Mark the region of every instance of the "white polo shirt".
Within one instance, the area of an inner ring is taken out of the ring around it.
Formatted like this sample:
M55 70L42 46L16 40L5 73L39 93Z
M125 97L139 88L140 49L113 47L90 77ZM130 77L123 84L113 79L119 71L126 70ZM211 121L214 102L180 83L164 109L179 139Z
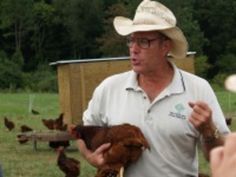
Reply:
M200 137L199 133L187 119L192 111L187 102L201 100L209 104L213 113L213 120L220 132L228 134L229 130L225 122L224 116L212 89L207 81L194 75L181 70L177 68L173 64L174 70L174 76L172 81L167 88L162 91L151 104L145 93L138 85L136 72L131 71L115 75L106 79L96 88L92 98L89 103L88 108L84 113L83 118L84 125L113 125L125 123L129 123L140 127L151 147L150 151L146 150L138 161L127 169L125 173L125 177L193 177L197 176L198 170L198 165L197 144Z

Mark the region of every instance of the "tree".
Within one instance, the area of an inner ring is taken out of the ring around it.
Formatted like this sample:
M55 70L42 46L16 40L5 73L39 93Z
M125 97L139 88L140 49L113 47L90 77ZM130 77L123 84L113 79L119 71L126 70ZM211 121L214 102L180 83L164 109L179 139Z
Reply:
M20 50L21 50L23 39L29 30L29 28L32 24L31 18L32 14L33 0L2 0L1 3L1 10L0 14L1 20L1 28L4 29L8 29L8 32L3 35L6 37L14 36L15 40L15 51Z
M99 53L97 49L96 37L100 35L103 31L102 23L103 13L103 1L99 0L93 0L89 1L85 0L69 0L71 1L67 1L64 5L62 13L63 13L63 20L66 27L69 32L71 40L71 47L74 51L74 58L85 58L98 57Z
M208 57L210 63L214 66L212 70L210 70L209 75L210 78L214 77L219 71L224 71L226 66L217 64L215 63L224 63L226 58L221 56L227 56L228 51L227 47L228 49L231 45L231 52L232 50L236 51L236 47L235 43L236 34L234 29L236 25L236 2L233 0L226 1L220 0L197 0L195 3L195 15L199 22L201 28L204 32L205 37L210 41L204 45L204 52ZM222 59L224 61L218 61Z
M41 1L39 2L34 3L33 14L33 20L34 22L32 34L33 32L33 34L31 39L32 43L31 45L35 53L35 58L39 60L44 61L46 56L46 51L44 51L44 46L45 42L47 39L47 34L46 34L50 28L51 26L52 28L53 21L55 14L55 9L49 4L44 3L46 2Z
M99 47L99 48L102 53L102 55L107 57L114 56L112 57L121 56L126 56L128 51L126 46L125 43L125 38L118 35L115 31L113 25L113 20L115 16L120 15L128 16L128 12L124 5L120 3L119 4L115 4L109 7L105 13L106 14L104 20L104 30L105 30L103 34L100 38L97 38L98 43L100 44Z

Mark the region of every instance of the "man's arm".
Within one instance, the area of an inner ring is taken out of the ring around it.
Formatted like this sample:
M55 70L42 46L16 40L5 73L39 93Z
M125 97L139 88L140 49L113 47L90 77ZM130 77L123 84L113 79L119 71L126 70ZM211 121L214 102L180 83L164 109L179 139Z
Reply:
M224 136L220 134L219 130L217 128L214 124L210 124L212 125L207 126L202 130L201 134L202 138L201 136L202 149L205 157L209 162L209 159L210 151L214 148L218 146L220 146L224 144L224 140L225 140Z
M201 101L198 101L194 103L190 102L189 104L190 106L193 110L189 118L189 120L198 131L200 132L201 136L202 148L205 156L208 161L209 159L209 154L210 152L213 148L224 144L224 138L220 133L217 128L214 124L212 118L212 111L206 103Z

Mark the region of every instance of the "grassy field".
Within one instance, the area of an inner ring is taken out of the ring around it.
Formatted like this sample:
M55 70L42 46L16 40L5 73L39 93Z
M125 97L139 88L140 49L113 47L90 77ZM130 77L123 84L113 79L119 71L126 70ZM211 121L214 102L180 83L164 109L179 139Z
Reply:
M4 177L64 177L64 175L59 169L56 164L57 156L55 151L48 146L48 143L44 142L39 142L37 145L37 152L33 148L33 143L29 142L26 144L21 145L16 140L16 136L20 131L20 126L24 124L28 125L36 130L48 130L44 126L41 121L42 118L57 118L60 113L59 108L59 99L57 94L29 94L25 93L9 94L5 93L0 95L0 117L1 121L0 128L0 162L2 166L4 173ZM73 141L66 154L69 156L79 159L81 162L81 177L93 177L95 173L95 169L90 166L81 158L79 153ZM14 130L10 132L4 127L3 123L3 119L5 116L15 122L16 126ZM36 110L41 113L38 115L34 115L28 111L30 107Z
M57 94L53 94L15 93L17 94L9 93L0 94L0 119L2 123L0 125L0 162L2 165L5 177L63 177L63 174L56 165L56 154L54 150L50 149L47 143L39 141L37 151L34 150L32 142L28 142L27 144L21 145L16 141L16 135L20 132L19 127L23 124L29 125L36 130L47 130L43 125L41 121L42 118L57 118L60 113L59 108L59 99ZM225 92L217 92L217 96L226 116L236 118L236 94ZM66 154L66 155L77 158L81 161L81 177L93 177L95 173L95 169L88 165L80 156L80 155L73 141ZM3 124L3 118L6 116L15 122L16 128L11 132L7 131ZM207 164L200 155L200 170L208 173L209 169ZM34 115L29 111L30 107L40 112L40 115ZM236 124L234 120L230 130L236 130Z

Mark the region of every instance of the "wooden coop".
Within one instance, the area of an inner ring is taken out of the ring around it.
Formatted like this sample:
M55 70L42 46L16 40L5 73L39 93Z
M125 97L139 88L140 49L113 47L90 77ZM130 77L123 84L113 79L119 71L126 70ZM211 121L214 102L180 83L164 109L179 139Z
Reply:
M58 85L59 89L60 111L64 113L64 122L68 124L74 123L76 124L81 122L82 115L84 111L87 107L89 101L96 86L105 78L111 75L122 72L130 70L131 68L129 60L129 57L118 57L114 58L91 59L69 60L59 61L49 64L57 66ZM194 73L194 60L195 52L188 52L186 58L182 59L174 59L170 58L170 60L173 60L176 64L178 66L184 70Z

